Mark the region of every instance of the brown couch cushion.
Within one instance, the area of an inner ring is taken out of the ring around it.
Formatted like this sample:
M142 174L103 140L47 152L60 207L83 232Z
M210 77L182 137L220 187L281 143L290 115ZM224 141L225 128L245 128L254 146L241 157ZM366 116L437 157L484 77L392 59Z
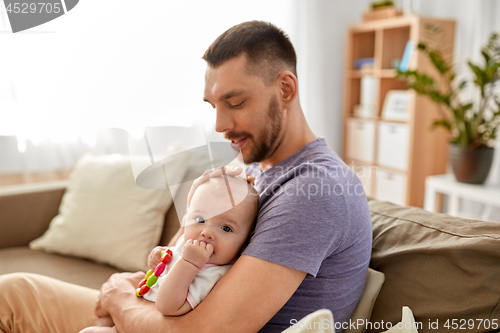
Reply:
M16 246L25 246L34 239L41 236L47 229L53 217L57 215L60 202L68 182L63 181L53 182L4 187L0 189L0 248Z
M429 213L417 208L402 207L388 203L371 200L369 204L373 226L373 249L370 267L384 273L386 280L378 297L371 318L372 323L384 321L395 324L400 321L402 306L409 306L413 312L417 322L422 322L423 326L418 333L448 331L454 331L443 326L448 319L457 319L460 326L460 319L489 320L500 318L500 223L461 219L442 214ZM466 332L485 332L484 324L478 327L479 321L475 321L475 328ZM429 328L429 322L439 321L439 330ZM367 332L378 332L382 330L371 329Z
M172 204L167 212L165 216L164 225L161 237L158 245L162 246L166 246L177 232L180 227L179 219L176 211L175 204Z
M54 254L50 254L40 251L32 250L27 247L11 247L13 248L0 249L0 275L15 272L25 272L41 274L64 281L91 288L99 289L103 282L107 280L110 275L119 271L112 267L95 263L88 260Z

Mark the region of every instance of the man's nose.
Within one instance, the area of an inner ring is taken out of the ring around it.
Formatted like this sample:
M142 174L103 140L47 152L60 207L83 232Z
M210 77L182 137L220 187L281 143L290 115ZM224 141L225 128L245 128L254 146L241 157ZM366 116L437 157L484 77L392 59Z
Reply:
M222 133L233 130L234 128L234 121L228 112L220 108L216 108L216 123L215 130L218 132Z

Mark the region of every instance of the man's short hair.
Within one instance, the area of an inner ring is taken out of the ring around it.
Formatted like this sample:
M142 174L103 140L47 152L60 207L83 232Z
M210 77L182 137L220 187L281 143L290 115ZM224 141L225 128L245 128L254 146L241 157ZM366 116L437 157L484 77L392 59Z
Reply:
M234 26L219 36L210 46L202 57L211 67L216 68L224 62L245 53L247 58L247 64L246 69L248 73L262 77L266 85L271 85L281 71L288 70L297 76L296 69L297 58L294 48L287 35L280 29L270 23L259 21L249 21Z

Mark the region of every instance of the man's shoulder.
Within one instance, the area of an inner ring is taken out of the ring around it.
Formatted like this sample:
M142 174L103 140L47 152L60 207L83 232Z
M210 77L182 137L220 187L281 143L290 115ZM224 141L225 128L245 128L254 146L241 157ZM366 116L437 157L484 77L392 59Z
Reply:
M283 195L283 192L277 193L275 189L280 188L289 189L293 187L299 190L296 193L299 198L304 187L315 192L316 188L322 196L316 196L316 201L329 201L327 188L328 186L330 194L336 189L338 195L341 187L361 185L360 181L355 174L336 154L325 152L311 155L292 164L275 166L272 174L268 175L269 180L264 180L266 186L263 195Z

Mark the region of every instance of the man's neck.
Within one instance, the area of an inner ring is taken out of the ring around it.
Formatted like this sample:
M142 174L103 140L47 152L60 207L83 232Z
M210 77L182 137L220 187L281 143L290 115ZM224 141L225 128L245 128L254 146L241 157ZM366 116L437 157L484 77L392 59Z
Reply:
M310 129L301 110L297 109L291 116L290 123L286 125L285 131L282 136L278 140L277 147L270 157L260 162L261 170L263 172L297 152L309 143L317 139L317 137Z

